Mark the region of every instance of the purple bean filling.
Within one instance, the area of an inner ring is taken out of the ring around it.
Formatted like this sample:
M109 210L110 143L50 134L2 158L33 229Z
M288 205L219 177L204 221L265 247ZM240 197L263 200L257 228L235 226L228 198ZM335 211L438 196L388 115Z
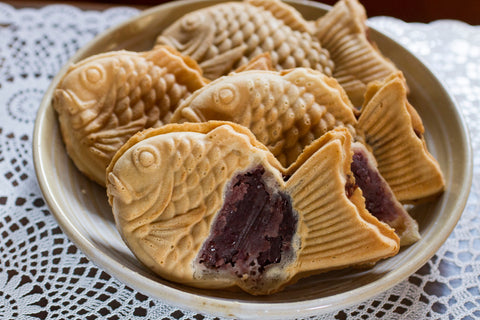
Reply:
M381 176L378 171L368 160L368 156L361 150L355 148L353 157L353 161L351 165L351 169L354 175L356 183L361 190L365 199L365 203L367 210L379 220L387 223L395 220L403 212L399 212L395 203L394 196L385 181Z
M223 270L233 276L240 277L247 275L251 280L258 279L268 266L279 263L293 253L292 241L297 225L297 217L292 208L290 197L286 194L274 188L268 187L265 178L265 170L261 165L247 172L239 174L233 178L228 187L225 196L224 204L213 225L211 233L200 251L198 262L211 270Z

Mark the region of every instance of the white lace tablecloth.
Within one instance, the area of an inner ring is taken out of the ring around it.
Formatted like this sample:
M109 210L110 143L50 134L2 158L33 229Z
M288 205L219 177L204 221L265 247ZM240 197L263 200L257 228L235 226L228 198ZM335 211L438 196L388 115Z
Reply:
M137 318L160 319L216 319L211 315L192 313L150 298L121 283L94 265L62 232L45 203L35 177L31 148L34 121L41 98L55 74L79 48L104 29L138 13L136 9L121 7L102 11L82 11L71 6L61 5L48 6L41 9L16 9L0 2L0 319L133 319ZM428 24L412 24L391 18L379 17L370 19L371 25L395 39L423 59L452 92L470 128L474 156L473 187L463 215L450 237L433 258L408 279L380 295L353 307L317 317L321 319L363 319L372 318L395 319L473 319L480 317L480 29L457 21L440 21Z

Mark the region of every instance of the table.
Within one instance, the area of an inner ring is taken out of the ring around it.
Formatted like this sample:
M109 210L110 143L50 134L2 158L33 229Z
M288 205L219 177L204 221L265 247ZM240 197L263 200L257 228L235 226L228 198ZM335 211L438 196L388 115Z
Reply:
M182 319L217 319L214 315L198 314L177 308L152 299L124 285L94 265L63 233L43 200L35 175L31 147L35 116L43 94L55 74L79 48L101 31L138 13L138 9L127 7L115 7L102 11L83 11L70 5L51 5L35 9L16 9L6 3L0 3L0 319ZM320 315L315 319L362 319L373 318L394 319L469 319L480 318L480 26L471 26L458 21L444 20L428 24L408 23L389 17L369 18L370 25L382 31L405 46L422 59L446 85L456 99L470 129L474 157L473 186L463 215L450 237L431 260L413 275L388 291L357 305L325 315Z

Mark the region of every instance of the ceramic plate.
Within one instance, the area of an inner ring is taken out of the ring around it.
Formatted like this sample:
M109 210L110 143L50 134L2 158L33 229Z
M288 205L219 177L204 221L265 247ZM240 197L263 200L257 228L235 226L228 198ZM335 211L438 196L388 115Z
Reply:
M471 186L471 152L465 125L451 97L439 81L424 64L404 48L381 33L371 30L371 37L386 56L393 60L404 73L411 89L409 98L423 119L426 130L425 138L431 152L437 159L444 173L446 181L446 192L435 201L412 209L411 213L419 223L422 240L400 252L397 256L388 259L367 270L342 270L304 279L281 292L268 297L256 297L243 293L219 290L215 291L197 289L175 284L157 277L139 263L121 239L115 227L113 217L103 189L80 174L67 156L59 131L56 114L51 105L53 91L59 80L67 70L67 66L62 69L52 82L46 93L39 109L35 126L33 147L34 159L39 183L49 207L63 230L78 247L96 264L121 281L143 293L173 305L198 312L237 318L292 318L313 315L361 302L390 288L413 273L429 260L448 237L462 213ZM149 50L162 29L187 12L219 2L217 1L175 1L148 10L136 17L103 33L75 54L70 63L78 61L93 54L122 48L136 51ZM290 2L309 20L313 20L324 14L329 7L315 2Z

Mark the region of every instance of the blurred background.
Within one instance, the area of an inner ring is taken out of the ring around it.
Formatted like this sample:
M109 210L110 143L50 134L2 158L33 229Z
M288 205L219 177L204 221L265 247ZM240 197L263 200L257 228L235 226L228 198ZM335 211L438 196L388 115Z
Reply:
M428 22L440 19L452 19L461 20L470 24L480 25L480 0L360 0L367 10L367 15L370 17L382 15L392 16L408 22ZM50 1L16 0L0 0L16 7L36 7L54 3L63 3L80 6L85 9L90 9L101 10L110 6L121 5L128 5L143 9L169 1L162 0L118 0L110 1L104 0L58 1L48 0ZM321 2L332 5L337 1L335 0L322 0Z

